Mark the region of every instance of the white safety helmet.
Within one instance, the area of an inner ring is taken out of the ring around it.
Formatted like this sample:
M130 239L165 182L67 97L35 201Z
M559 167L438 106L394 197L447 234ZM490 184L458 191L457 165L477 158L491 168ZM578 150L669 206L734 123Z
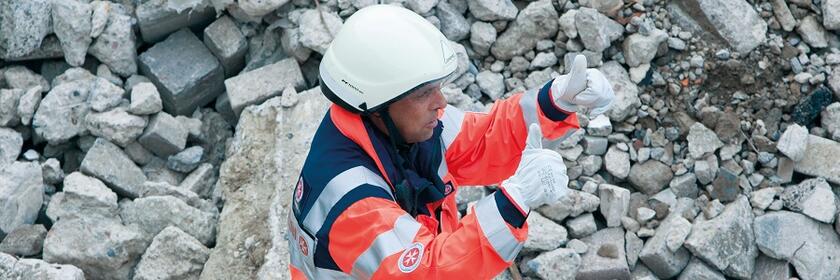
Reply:
M323 56L319 68L322 92L333 102L352 112L366 114L375 112L406 95L414 89L445 78L457 69L457 58L446 37L435 27L424 18L406 8L390 5L373 5L361 9L348 18Z

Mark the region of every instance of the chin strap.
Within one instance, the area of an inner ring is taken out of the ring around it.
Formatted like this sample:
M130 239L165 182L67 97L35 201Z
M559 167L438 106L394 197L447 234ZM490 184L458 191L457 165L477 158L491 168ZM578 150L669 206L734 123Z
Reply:
M401 135L389 113L387 106L379 112L384 123L388 131L389 140L391 145L387 145L392 154L395 155L394 160L401 177L403 178L403 182L396 183L394 187L396 191L396 199L401 208L411 214L413 217L417 215L417 207L418 193L414 187L408 179L406 169L405 171L406 158L408 158L408 144ZM404 151L405 155L402 154Z

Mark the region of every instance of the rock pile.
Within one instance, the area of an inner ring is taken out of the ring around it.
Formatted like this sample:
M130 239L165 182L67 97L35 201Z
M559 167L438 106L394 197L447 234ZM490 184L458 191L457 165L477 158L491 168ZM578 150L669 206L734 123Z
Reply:
M459 64L452 81L441 89L450 104L465 110L486 112L494 101L540 85L561 74L573 56L582 54L609 79L617 96L611 110L602 116L579 115L582 129L553 146L566 160L571 190L561 203L535 209L529 217L530 237L516 263L522 276L532 279L789 279L840 279L840 80L840 0L559 0L407 0L385 2L403 6L423 16L450 39ZM49 279L286 279L288 258L285 237L289 192L327 103L318 90L318 63L345 18L376 1L120 0L7 0L0 13L0 279L27 279L37 274ZM466 212L469 204L490 192L482 188L463 188L458 195L459 208ZM515 277L506 271L498 279Z

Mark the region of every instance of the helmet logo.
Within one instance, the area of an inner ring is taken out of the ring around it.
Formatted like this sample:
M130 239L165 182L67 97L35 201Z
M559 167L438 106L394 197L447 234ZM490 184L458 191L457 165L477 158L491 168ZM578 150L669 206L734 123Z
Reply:
M341 79L342 82L349 87L361 94L365 94L361 90L344 79Z
M448 63L453 59L455 58L455 54L452 50L447 44L444 40L440 40L443 57L444 63Z

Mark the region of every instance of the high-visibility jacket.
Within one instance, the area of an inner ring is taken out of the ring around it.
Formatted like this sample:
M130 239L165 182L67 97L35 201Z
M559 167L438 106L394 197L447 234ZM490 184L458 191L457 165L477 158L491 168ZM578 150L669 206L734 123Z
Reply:
M330 108L317 131L293 194L289 219L290 272L293 279L370 279L489 279L499 274L510 265L527 238L527 206L516 204L501 190L478 201L470 213L460 219L454 195L459 185L486 185L497 184L512 175L517 168L526 141L529 123L539 123L545 138L552 139L568 136L579 127L575 114L560 111L551 100L550 81L544 86L496 102L489 113L466 113L450 105L442 110L432 139L412 145L412 164L418 176L439 178L444 183L442 187L433 187L418 195L418 211L414 217L401 208L394 196L396 182L418 178L402 178L392 160L387 136L377 130L369 120L335 105Z

